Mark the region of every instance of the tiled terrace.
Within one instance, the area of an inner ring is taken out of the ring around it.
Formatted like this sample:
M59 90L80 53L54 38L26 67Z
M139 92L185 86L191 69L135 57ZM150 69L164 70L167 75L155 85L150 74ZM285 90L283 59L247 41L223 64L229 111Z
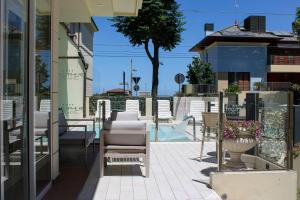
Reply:
M99 159L96 160L87 181L80 194L78 199L83 200L95 199L99 200L104 199L153 199L157 200L162 199L184 199L219 200L221 199L213 190L208 187L209 179L209 172L216 170L215 147L215 142L206 142L205 147L205 155L202 162L199 162L200 143L195 142L185 143L151 143L150 177L146 178L141 175L145 170L138 162L134 164L130 163L121 166L116 163L111 164L107 167L103 178L99 179Z

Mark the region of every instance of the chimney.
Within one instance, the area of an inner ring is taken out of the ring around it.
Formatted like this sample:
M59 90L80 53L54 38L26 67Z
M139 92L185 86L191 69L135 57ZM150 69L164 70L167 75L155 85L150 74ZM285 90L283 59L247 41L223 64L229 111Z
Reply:
M204 26L205 37L208 36L214 32L214 24L212 23L205 23Z
M247 17L244 21L244 26L245 30L249 31L258 32L266 32L266 17L264 16L251 16Z

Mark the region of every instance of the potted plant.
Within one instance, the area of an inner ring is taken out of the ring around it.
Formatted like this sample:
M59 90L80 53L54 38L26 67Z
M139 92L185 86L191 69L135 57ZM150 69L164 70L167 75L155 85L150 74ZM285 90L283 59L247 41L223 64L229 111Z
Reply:
M261 125L259 122L255 121L233 121L227 120L224 125L223 138L224 138L223 143L224 147L228 152L230 155L230 159L227 163L228 166L236 168L243 167L244 165L241 160L241 154L242 154L246 151L252 148L257 144L257 140L261 137L261 131L262 133Z

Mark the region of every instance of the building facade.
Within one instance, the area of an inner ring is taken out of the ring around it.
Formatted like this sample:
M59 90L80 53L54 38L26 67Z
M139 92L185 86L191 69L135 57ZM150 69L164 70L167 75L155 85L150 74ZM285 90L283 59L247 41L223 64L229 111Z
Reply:
M91 23L61 23L59 27L59 81L60 85L59 90L59 94L66 94L59 96L59 107L65 114L67 118L81 118L89 116L89 99L93 93L92 87L93 79L93 42L94 32L98 31L97 26L91 18ZM81 92L74 93L76 90Z
M59 164L58 111L60 98L65 95L60 87L60 56L69 54L60 50L60 37L63 31L62 23L83 23L92 24L91 16L114 16L119 15L136 16L142 4L142 0L117 1L113 0L108 1L76 0L0 0L0 106L0 159L2 163L0 170L1 174L0 199L41 199L51 186L53 181L60 175ZM88 80L93 79L86 68L86 75L82 82L86 82L85 88L89 86ZM91 94L89 89L86 94L82 94L82 101ZM75 89L74 93L79 92Z
M190 51L199 52L202 59L211 64L215 74L215 86L218 91L222 91L227 88L230 84L237 83L242 91L248 91L253 89L256 83L267 83L273 89L283 89L277 87L288 87L292 83L300 83L296 77L300 75L300 47L298 39L294 34L285 32L274 32L266 31L265 17L261 16L251 16L244 20L244 28L239 25L234 25L215 32L212 32L192 48Z

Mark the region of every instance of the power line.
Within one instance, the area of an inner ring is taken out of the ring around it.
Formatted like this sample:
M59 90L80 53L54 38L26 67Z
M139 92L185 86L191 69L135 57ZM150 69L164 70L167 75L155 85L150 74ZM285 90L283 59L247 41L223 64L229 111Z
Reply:
M236 14L253 15L266 15L283 16L294 16L297 14L293 13L283 13L267 12L247 12L237 11L239 12L233 11L207 11L195 9L186 9L182 11L197 13L200 14L204 14L208 13L211 14L211 13L227 15L228 14Z

